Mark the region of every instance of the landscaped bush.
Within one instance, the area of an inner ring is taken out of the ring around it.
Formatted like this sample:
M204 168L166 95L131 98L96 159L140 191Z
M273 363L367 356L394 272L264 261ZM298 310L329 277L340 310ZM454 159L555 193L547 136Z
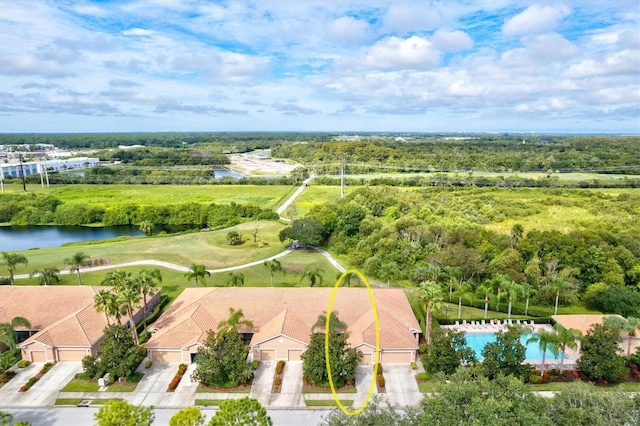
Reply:
M180 364L178 370L176 374L170 383L167 389L168 392L171 392L175 390L180 382L185 373L187 369L187 365L183 364Z
M411 362L411 368L414 370L418 369L417 368L417 363L415 362Z
M282 378L280 376L276 376L274 380L274 384L277 386L280 386L282 382Z
M254 359L251 364L252 371L253 370L257 370L257 369L259 366L259 360L255 359Z
M187 366L184 364L180 364L179 366L177 376L178 374L181 378L183 376L187 369Z
M145 363L145 369L149 369L152 365L152 361L151 360L147 360Z
M53 363L46 363L40 371L39 374L42 375L46 374L54 365Z
M532 374L532 375L529 376L529 383L534 384L540 384L543 382L543 378L541 376Z
M416 378L418 380L429 380L429 377L427 373L425 373L427 372L417 373Z
M98 366L96 362L96 357L91 355L86 355L82 360L82 366L86 374L90 379L95 378L98 374Z
M377 380L377 384L379 388L384 388L385 386L385 381L384 376L380 375L378 375L376 379Z
M30 360L22 359L17 363L17 366L20 368L24 368L31 364Z
M381 376L383 373L383 369L381 364L380 363L376 363L375 365L374 363L374 371L375 371L377 376Z
M8 370L1 374L0 375L0 384L4 384L11 380L17 373L16 372L11 370Z
M276 366L276 374L282 374L285 365L285 361L283 360L279 360Z

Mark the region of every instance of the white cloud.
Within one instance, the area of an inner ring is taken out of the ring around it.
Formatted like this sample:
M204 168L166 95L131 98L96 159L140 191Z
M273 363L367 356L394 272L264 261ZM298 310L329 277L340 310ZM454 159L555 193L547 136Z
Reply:
M453 31L439 30L434 33L432 40L434 45L439 49L446 52L455 52L467 50L472 48L474 43L470 36L466 33L462 31Z
M430 41L425 38L417 36L413 36L406 39L396 37L392 37L382 40L371 47L367 53L365 59L365 63L372 68L376 68L396 70L407 69L428 69L436 67L440 62L440 53L433 45Z
M408 4L403 2L393 2L382 20L386 31L396 32L400 35L415 31L427 31L437 29L444 21L444 20L439 10L434 6L427 3L420 4L412 3Z
M504 34L509 35L540 34L552 31L558 26L560 21L572 12L567 6L562 4L554 5L542 5L536 4L529 7L522 12L505 21L502 30Z
M368 22L350 17L344 16L333 21L328 25L327 32L328 37L332 40L341 43L354 43L366 40L370 35L370 30Z
M140 28L131 28L133 29L125 30L121 33L126 36L149 36L157 34L157 32L156 31Z

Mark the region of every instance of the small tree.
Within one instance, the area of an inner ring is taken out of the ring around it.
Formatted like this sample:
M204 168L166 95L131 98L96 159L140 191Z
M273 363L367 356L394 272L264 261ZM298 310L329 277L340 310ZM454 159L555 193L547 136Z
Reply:
M543 329L542 329L537 332L533 334L527 341L527 343L537 342L540 350L542 353L542 358L541 375L543 375L545 370L546 350L550 349L555 358L559 353L559 345L558 340L556 334Z
M266 410L257 400L247 397L239 399L228 399L221 402L219 409L209 422L207 426L226 426L230 425L243 426L272 426L273 423Z
M297 240L301 246L306 248L310 245L318 245L322 243L323 239L323 224L312 218L308 217L300 220L293 220L292 226L281 230L279 234L279 240L282 242L286 240L290 240L292 241Z
M439 286L434 281L427 281L420 284L418 292L418 297L426 313L426 318L425 333L427 344L431 343L432 332L433 312L441 309L443 305L443 297Z
M155 418L152 407L135 406L123 400L114 399L106 401L94 416L96 422L96 426L152 426Z
M301 277L300 282L304 281L306 279L309 283L310 287L313 287L317 285L322 285L324 278L324 272L319 266L315 265L310 265L305 268Z
M451 375L460 367L463 362L470 363L475 363L476 359L474 351L467 346L466 338L464 332L451 329L445 330L438 327L434 329L432 342L427 347L427 351L422 361L425 368L428 372L433 373L441 372L447 375Z
M619 330L603 324L594 324L589 330L583 340L582 347L582 356L577 362L579 370L585 373L590 380L599 381L617 382L627 374L624 362L624 358L618 354L623 351L618 346L621 340Z
M40 285L51 285L55 282L59 282L59 278L58 275L60 271L56 268L52 267L48 267L50 268L38 269L33 271L30 275L30 277L38 276L38 281Z
M205 286L207 285L204 279L205 275L210 277L211 273L206 269L206 266L202 264L196 264L194 263L190 266L189 271L185 275L189 281L193 278L195 279L196 287L198 287L200 282Z
M362 353L350 347L348 340L348 334L344 332L347 326L339 320L335 312L332 312L330 317L329 340L329 355L333 384L338 388L355 381L356 368L362 358ZM325 333L326 315L320 315L312 330L322 329L322 332L312 332L308 348L302 355L304 378L314 384L320 386L328 386L329 379L325 355Z
M173 415L169 421L169 426L204 426L205 422L205 417L202 413L200 409L196 407L187 407L177 412Z
M560 323L556 323L553 327L556 334L557 344L559 350L561 355L560 361L560 365L559 369L561 374L563 372L564 360L564 355L567 348L576 349L578 345L577 341L581 336L581 332L576 329L567 329L563 327Z
M6 268L8 272L11 285L14 285L14 277L15 271L18 265L22 264L26 266L28 262L27 258L23 255L15 253L2 252L3 259L2 263Z
M523 365L526 355L526 347L519 341L523 330L519 327L513 326L508 326L505 332L500 331L496 335L496 341L487 343L481 352L484 359L482 369L485 375L490 379L494 379L500 374L507 375L511 375L522 378L529 371L527 367Z
M139 228L145 235L146 236L151 236L153 232L155 227L154 223L148 220L144 220L140 222Z
M121 377L125 379L133 373L146 355L146 350L142 347L137 346L133 339L131 331L126 329L120 325L110 325L105 328L104 335L100 345L100 357L96 363L97 371L99 376L108 373L112 378Z
M77 275L78 285L82 285L80 271L81 267L89 266L91 264L90 260L90 256L82 252L77 252L71 257L64 260L65 265L70 265L70 272L76 272Z
M249 347L245 344L237 330L231 328L217 332L210 330L204 343L196 352L197 366L191 377L195 380L209 386L226 387L236 387L242 382L250 378L251 374L250 365L246 362L249 351Z
M243 242L242 238L242 234L240 233L236 230L232 230L227 233L226 240L227 244L232 245L241 245Z
M283 272L281 273L286 274L285 270L277 259L272 259L272 260L264 262L264 266L268 269L270 276L271 283L271 287L273 287L274 281L274 274L277 272Z
M228 276L227 283L230 286L235 287L239 287L244 285L244 280L245 278L243 274L238 272L237 273L231 272L230 272Z

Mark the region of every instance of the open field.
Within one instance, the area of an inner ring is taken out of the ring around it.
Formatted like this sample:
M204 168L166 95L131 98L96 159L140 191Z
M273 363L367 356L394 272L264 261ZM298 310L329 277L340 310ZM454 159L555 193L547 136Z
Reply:
M227 204L234 202L238 204L258 206L262 208L274 208L288 197L295 188L287 186L224 185L104 185L54 185L49 188L42 188L38 185L28 185L28 193L41 193L51 195L66 203L78 203L89 206L109 207L122 204L155 205L186 203L206 203ZM23 193L22 186L16 182L5 185L5 193Z
M111 265L135 260L150 259L159 260L179 264L187 267L193 263L205 264L209 269L228 267L267 258L283 251L287 245L279 241L278 234L284 225L270 221L259 221L258 240L255 244L249 232L257 222L249 222L222 230L190 233L176 236L127 237L96 243L75 243L61 247L29 250L22 252L27 258L29 263L27 268L19 268L17 273L22 274L37 269L54 266L61 270L65 268L63 260L81 251L93 258L106 258ZM235 229L244 235L244 244L237 246L230 246L225 242L227 231Z
M418 172L388 173L376 172L365 174L350 174L344 175L348 178L361 179L369 179L392 178L397 179L421 177L430 177L434 175L441 175L450 178L465 178L469 177L469 172L461 171L454 171L452 172L438 172L434 173ZM608 174L583 172L570 172L566 173L552 173L550 178L562 181L568 181L572 182L583 181L611 181L629 179L638 179L640 176L636 175ZM522 179L545 180L549 178L546 172L500 172L478 171L474 170L471 175L472 179L481 177L495 179L495 178L514 179Z

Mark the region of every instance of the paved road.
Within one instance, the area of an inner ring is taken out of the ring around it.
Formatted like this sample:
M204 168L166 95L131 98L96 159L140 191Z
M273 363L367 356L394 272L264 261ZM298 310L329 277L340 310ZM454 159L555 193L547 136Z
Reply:
M291 222L291 219L282 217L282 213L288 208L297 197L301 194L308 184L314 177L312 174L310 177L304 180L300 186L289 199L282 204L276 211L280 218L280 220L287 222Z
M85 426L94 424L94 415L99 409L95 407L82 408L72 407L61 407L57 408L17 409L3 409L4 412L8 412L14 415L14 421L26 420L37 426ZM328 410L312 410L305 409L301 410L268 410L269 415L273 421L274 426L314 426L319 424L322 419L322 416L327 414ZM179 409L155 409L155 425L168 425L170 419ZM213 416L216 410L211 409L203 409L203 413L206 415L207 421Z

